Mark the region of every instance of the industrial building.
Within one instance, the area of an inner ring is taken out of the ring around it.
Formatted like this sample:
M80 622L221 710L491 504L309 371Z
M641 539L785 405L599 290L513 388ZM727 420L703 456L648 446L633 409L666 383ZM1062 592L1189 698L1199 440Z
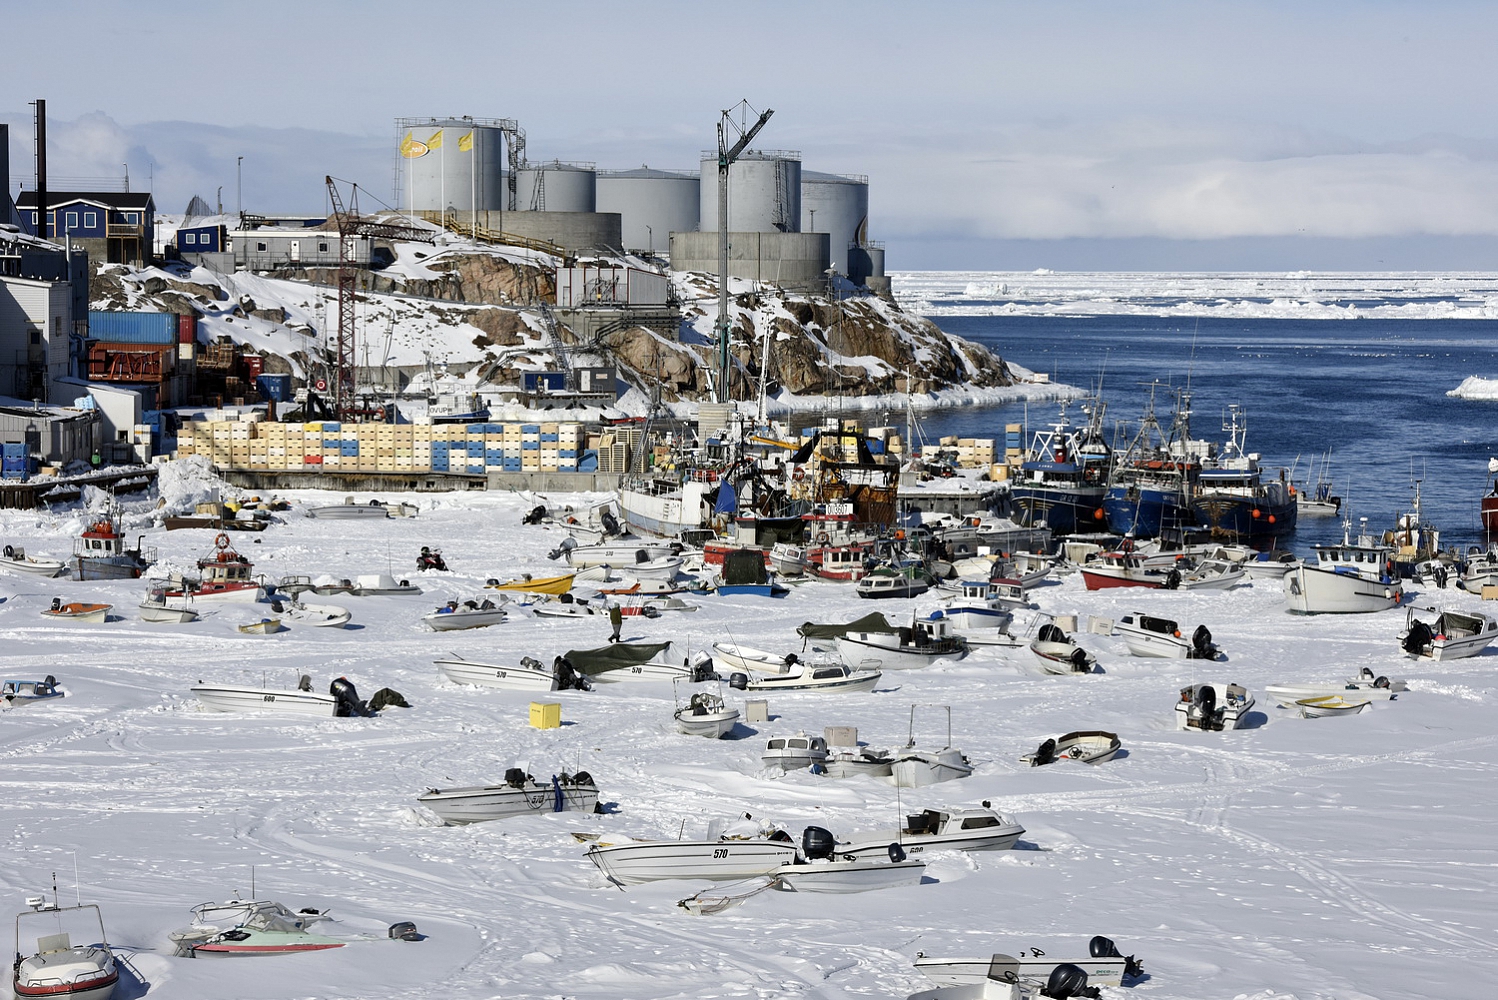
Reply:
M554 160L549 162L521 166L516 173L516 211L527 212L593 213L597 211L596 196L597 173L595 164Z
M832 174L813 171L801 171L801 205L800 228L801 232L825 232L829 234L830 265L846 276L849 272L849 248L866 242L868 221L868 181L866 176Z
M43 463L64 464L75 461L88 462L101 444L102 426L101 416L98 410L36 404L0 396L0 444L18 444L23 445L30 471Z
M730 232L773 232L792 233L801 231L801 164L799 151L747 150L729 166L729 197L728 228ZM700 230L713 232L718 230L718 160L716 152L704 151L700 165Z
M251 270L270 270L288 267L335 267L340 263L339 233L325 230L259 228L251 230L239 230L228 233L236 266ZM369 267L373 256L372 242L368 236L351 236L352 258L356 266Z
M598 172L596 186L597 211L605 213L618 213L621 218L621 247L625 250L652 254L669 251L671 232L694 232L698 230L701 216L700 196L701 178L696 172L661 170L643 166L637 169Z

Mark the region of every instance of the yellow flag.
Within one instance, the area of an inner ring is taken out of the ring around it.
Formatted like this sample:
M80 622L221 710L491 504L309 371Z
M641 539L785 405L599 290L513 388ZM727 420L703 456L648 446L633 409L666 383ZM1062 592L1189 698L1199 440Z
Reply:
M473 144L473 132L471 131L460 137L458 143L458 147L460 151L471 151Z
M443 130L439 128L426 142L427 149L437 149L441 148L443 140Z
M428 153L428 147L423 143L414 139L410 131L402 141L399 148L401 155L405 158L416 158Z

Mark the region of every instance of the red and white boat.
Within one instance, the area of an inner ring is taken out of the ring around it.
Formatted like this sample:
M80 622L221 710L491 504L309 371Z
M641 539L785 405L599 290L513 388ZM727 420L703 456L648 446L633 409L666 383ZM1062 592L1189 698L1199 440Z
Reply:
M115 958L106 938L99 909L94 904L65 907L45 904L45 897L33 897L26 900L32 909L19 915L16 924L16 957L13 976L13 991L18 1000L37 998L76 1000L108 1000L120 979ZM92 939L97 927L97 942L73 944L70 936L80 933L86 935L85 942ZM22 946L34 941L37 949L28 957L23 957Z
M1490 535L1498 534L1498 458L1491 458L1489 462L1489 474L1495 476L1491 490L1480 501L1480 517L1485 532Z
M197 562L202 575L198 581L189 581L180 588L166 590L165 595L168 599L190 597L196 602L256 602L265 598L265 592L260 583L251 578L252 563L233 549L228 534L220 533L215 540L215 552Z
M1087 590L1095 590L1120 587L1138 587L1158 589L1170 589L1170 574L1176 570L1166 570L1145 566L1144 561L1136 553L1125 551L1104 552L1079 568Z

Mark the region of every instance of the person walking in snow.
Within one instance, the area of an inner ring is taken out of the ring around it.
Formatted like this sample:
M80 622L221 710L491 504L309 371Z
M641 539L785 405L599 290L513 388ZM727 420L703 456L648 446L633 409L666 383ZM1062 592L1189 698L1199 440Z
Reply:
M622 610L618 604L612 604L609 609L609 617L612 628L612 633L609 639L609 643L614 643L619 642L621 638L622 622Z

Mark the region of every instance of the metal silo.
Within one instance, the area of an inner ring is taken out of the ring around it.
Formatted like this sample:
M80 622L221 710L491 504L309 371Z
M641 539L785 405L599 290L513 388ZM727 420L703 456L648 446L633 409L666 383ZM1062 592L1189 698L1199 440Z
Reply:
M597 174L594 163L575 163L553 161L545 163L528 163L517 170L516 211L572 212L591 213L596 211L596 192Z
M801 167L799 151L746 151L729 168L729 232L799 232L801 216ZM700 167L700 228L704 231L716 231L718 227L718 165L716 152L704 152Z
M503 176L505 146L506 128L466 118L397 118L397 161L400 166L400 201L409 211L434 213L446 210L464 212L505 209L507 196Z
M868 178L863 175L843 175L804 170L801 175L801 232L825 232L829 234L830 265L845 275L849 275L849 247L867 242L868 206Z
M621 214L623 247L631 250L668 251L670 232L692 232L698 230L700 214L699 194L700 178L696 173L644 168L599 172L597 178L597 211Z

